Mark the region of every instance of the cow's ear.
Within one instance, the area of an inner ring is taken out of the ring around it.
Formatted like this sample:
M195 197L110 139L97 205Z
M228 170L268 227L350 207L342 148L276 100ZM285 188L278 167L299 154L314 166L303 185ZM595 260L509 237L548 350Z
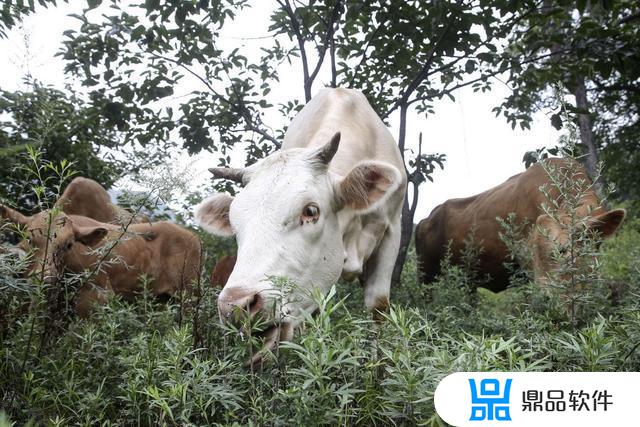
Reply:
M358 164L353 168L345 178L337 182L336 187L336 201L339 208L347 207L356 210L366 210L372 208L377 204L380 203L396 190L402 182L400 174L397 168L387 163L372 161L367 161Z
M99 243L106 236L108 232L107 228L100 226L74 226L73 229L76 241L77 241L87 246L93 246Z
M204 201L195 208L195 219L198 225L213 234L225 237L234 235L229 218L229 210L233 197L227 194L217 194Z
M557 239L562 227L556 218L555 220L550 214L541 214L536 219L535 225L532 230L530 238L532 242L536 242L535 247L539 244L543 244L546 245Z
M4 205L0 205L0 217L4 218L17 225L23 226L27 226L30 221L30 218L13 209L8 207Z
M623 209L615 209L591 218L588 223L590 229L598 232L603 237L608 237L614 233L622 223L626 215L626 211Z

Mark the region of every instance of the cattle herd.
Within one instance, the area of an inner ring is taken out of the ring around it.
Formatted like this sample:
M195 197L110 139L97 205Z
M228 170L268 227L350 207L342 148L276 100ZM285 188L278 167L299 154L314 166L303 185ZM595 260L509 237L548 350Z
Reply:
M43 281L51 283L57 281L65 271L76 273L87 272L87 279L79 288L75 301L77 314L86 318L93 304L106 301L108 294L112 292L132 299L140 290L140 280L143 275L150 279L150 291L155 295L178 296L192 285L199 275L201 246L197 236L183 227L166 221L150 222L145 218L137 217L112 203L106 190L93 180L79 177L73 180L52 209L46 210L31 216L26 216L6 206L0 206L0 215L23 228L28 238L19 243L19 249L32 255L26 274L31 275L40 275Z
M235 198L225 194L215 194L195 208L195 220L205 231L222 236L236 236L238 255L222 257L211 274L211 284L223 287L218 298L218 309L222 322L236 322L238 312L250 317L261 316L267 324L260 334L266 344L248 363L256 363L282 340L290 340L304 313L315 310L312 291L327 293L340 277L346 280L359 279L364 288L364 303L376 319L388 308L391 278L400 243L401 214L407 181L403 159L391 134L360 92L346 89L325 89L310 101L291 122L280 150L244 169L210 168L213 177L234 180L243 186ZM90 178L75 178L52 208L28 217L4 205L0 205L0 216L24 229L26 239L10 250L29 255L27 275L39 275L43 282L55 283L65 271L85 275L75 299L77 315L88 317L94 304L104 302L111 292L131 300L142 291L141 278L146 277L151 293L178 298L191 291L200 274L203 250L196 234L177 224L137 216L112 203L106 190ZM562 212L550 216L543 207L550 197L562 206L562 192L539 190L549 182L548 168L572 168L572 179L589 181L583 169L572 159L549 159L545 166L539 164L493 188L469 198L447 200L417 225L415 236L420 279L424 284L435 280L448 250L453 263L459 263L467 237L473 232L480 243L479 270L489 278L484 286L495 292L506 289L510 279L504 265L509 252L501 239L498 219L513 214L525 231L533 262L516 260L533 271L535 282L543 285L555 267L549 246L568 240L562 221L571 216L604 237L611 235L626 217L624 209L605 210L593 189L583 194L575 212ZM282 280L293 285L282 287Z

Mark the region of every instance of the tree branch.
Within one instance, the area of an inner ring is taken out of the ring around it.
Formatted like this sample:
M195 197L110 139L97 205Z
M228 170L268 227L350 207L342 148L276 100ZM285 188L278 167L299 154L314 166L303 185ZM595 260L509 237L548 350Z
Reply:
M633 14L632 14L620 19L618 22L619 24L623 24L627 23L640 19L640 12L638 12Z
M331 71L331 87L336 89L337 85L337 76L336 61L336 57L335 40L333 36L333 34L330 40L330 49Z
M190 74L195 77L199 80L208 88L210 92L217 96L220 96L216 90L212 87L208 80L203 77L179 61L175 59L167 57L151 52L149 53L153 58L165 60L170 62L182 68Z
M421 153L422 147L422 138L423 134L420 131L419 135L418 154L416 158L416 170L409 174L408 178L412 185L412 200L410 208L409 206L409 211L412 219L414 217L417 207L419 192L419 187L423 180L421 173L422 171Z
M238 100L238 107L242 116L246 123L248 128L262 136L274 144L278 149L282 146L280 142L258 126L256 124L256 118L262 125L262 121L257 116L254 118L244 102L243 98L238 91L234 82L229 73L226 62L222 62L224 71L228 78L233 92ZM229 104L233 106L234 104L223 98Z
M410 105L417 102L435 98L441 98L446 95L451 93L458 89L468 86L479 81L485 80L510 70L513 67L509 67L503 70L495 70L489 73L481 75L480 77L470 80L442 90L433 96L429 95L414 98L407 103ZM561 51L557 51L542 55L520 62L519 65L523 65L534 62L566 52L568 50L563 50Z
M593 83L596 85L598 90L608 91L623 90L632 92L636 93L640 93L640 86L629 84L617 84L607 85L595 79L592 79Z
M188 67L177 60L154 53L150 53L151 56L157 59L162 59L172 63L180 67L199 80L208 88L211 93L223 102L232 107L237 107L245 120L248 129L257 133L274 144L278 148L280 148L281 144L278 140L256 125L254 118L250 114L248 109L237 92L226 66L223 66L232 86L232 89L239 101L239 105L236 105L217 92L209 82L209 81ZM261 119L259 124L262 124Z
M289 18L291 23L291 27L297 41L300 52L303 69L303 79L305 95L305 102L309 102L311 98L310 90L307 90L307 82L309 78L309 70L307 54L306 53L305 42L301 32L299 24L289 0L276 0L279 5L284 9Z
M333 39L334 27L341 13L342 5L341 0L337 0L332 11L330 19L328 23L326 23L326 34L324 39L323 44L320 48L318 53L319 57L318 61L314 69L309 76L308 81L304 84L308 84L310 93L311 87L321 67L324 60L325 55L328 48Z
M428 53L425 63L418 74L413 79L399 98L382 117L383 120L389 116L393 111L403 104L405 104L413 92L427 76L434 58L435 53L439 46L442 42L451 27L451 23L449 21L435 43Z

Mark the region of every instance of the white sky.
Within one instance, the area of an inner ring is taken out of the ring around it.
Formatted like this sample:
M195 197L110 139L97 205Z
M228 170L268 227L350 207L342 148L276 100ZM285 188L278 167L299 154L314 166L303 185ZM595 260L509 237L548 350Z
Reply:
M503 118L496 118L490 110L501 102L509 89L497 81L489 94L474 93L469 87L455 93L456 101L444 100L435 104L435 114L427 118L410 116L408 121L407 146L417 151L418 133L423 132L423 152L447 154L445 169L434 174L434 183L426 182L421 188L415 223L427 216L435 206L450 198L470 196L496 185L525 168L521 160L526 151L555 144L559 135L550 125L548 118L542 114L536 115L530 131L512 130ZM60 48L64 30L78 27L79 21L66 15L81 12L76 1L73 5L62 4L59 8L43 9L25 19L22 29L11 30L8 39L0 40L0 87L5 90L26 89L21 81L27 72L40 81L62 88L66 80L63 71L64 63L54 55ZM218 47L241 45L250 52L258 52L260 44L269 41L258 37L267 36L269 10L273 7L273 2L260 1L259 5L243 13L232 25L228 25L218 43ZM300 74L295 67L280 74L283 84L273 90L275 99L289 99L293 96L303 97ZM190 158L180 153L177 163L187 163L198 179L191 181L195 189L210 178L206 168L216 161L210 154L203 154ZM175 88L176 98L189 92L193 83L186 81L187 86ZM314 86L314 91L321 89L323 81L319 79ZM391 132L397 137L397 127L393 125ZM238 156L235 166L239 166L243 156Z

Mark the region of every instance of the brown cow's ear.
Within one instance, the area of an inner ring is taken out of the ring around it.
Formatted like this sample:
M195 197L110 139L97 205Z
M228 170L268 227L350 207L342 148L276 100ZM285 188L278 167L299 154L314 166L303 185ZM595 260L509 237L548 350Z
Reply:
M538 242L533 246L537 248L538 244L542 242L548 243L557 239L562 227L557 220L548 214L541 214L536 219L535 225L533 227L532 232L529 238L531 242Z
M377 203L383 200L397 189L402 182L400 172L392 165L381 162L367 161L359 164L354 167L345 178L337 183L336 192L336 200L339 207L347 207L357 210L366 210L371 208Z
M198 225L213 234L225 237L234 235L229 218L229 210L233 197L227 194L217 194L204 201L195 208L195 219Z
M88 246L93 246L97 244L107 235L108 231L105 227L97 226L90 227L80 226L74 226L74 231L75 239L81 243Z
M540 214L536 219L536 224L535 224L537 228L544 228L549 229L551 224L555 224L559 223L550 216L551 215L545 214Z
M596 231L602 235L602 237L608 237L614 233L622 223L626 215L626 210L622 209L615 209L594 217L589 220L588 225L592 230Z
M17 225L23 226L27 226L30 221L30 218L13 209L8 207L4 205L0 205L0 217L4 218Z

